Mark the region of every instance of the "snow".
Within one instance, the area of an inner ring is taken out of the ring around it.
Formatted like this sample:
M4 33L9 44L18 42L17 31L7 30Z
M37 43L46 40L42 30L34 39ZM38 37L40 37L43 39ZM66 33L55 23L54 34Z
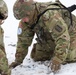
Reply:
M30 75L76 75L76 63L70 63L65 65L61 65L61 68L58 73L54 74L53 71L52 73L50 67L48 67L49 63L49 61L43 61L45 62L37 61L39 62L34 62L33 59L30 58L30 53L32 48L33 42L32 44L28 49L29 51L22 64L13 69L12 70L12 74L10 75L27 75L25 74ZM6 44L5 46L8 60L9 62L9 64L13 62L15 59L14 55L15 57L16 47L16 43L10 43L9 40L5 40ZM34 39L33 41L35 41Z
M76 63L70 63L65 65L61 65L61 68L58 73L55 74L51 72L50 68L48 67L49 63L49 61L41 62L42 61L36 62L34 62L30 57L30 53L34 42L35 43L36 42L34 38L32 45L28 48L28 52L29 51L22 64L13 69L11 69L12 71L11 75L27 75L25 74L30 75L76 75ZM12 10L13 5L16 0L4 0L7 4L9 12L9 14L8 18L2 26L4 30L4 40L6 52L9 64L10 64L15 60L15 56L17 43L17 29L19 21L14 18ZM68 7L69 6L73 4L76 4L76 0L71 0L67 1L69 0L63 1L65 0L59 0ZM76 15L76 11L75 11L72 13ZM43 0L46 1L52 1L50 0ZM37 0L40 1L42 0Z

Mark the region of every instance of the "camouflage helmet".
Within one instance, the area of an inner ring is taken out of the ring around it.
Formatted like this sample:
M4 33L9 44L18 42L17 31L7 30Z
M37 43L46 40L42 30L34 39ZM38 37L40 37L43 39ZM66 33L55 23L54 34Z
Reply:
M3 20L7 18L8 14L8 9L6 3L2 0L0 0L0 19L4 19Z
M59 2L59 0L54 0L57 2Z
M26 13L32 11L33 8L32 3L33 5L33 0L17 0L15 3L13 8L14 16L16 19L21 19L23 18L28 14Z

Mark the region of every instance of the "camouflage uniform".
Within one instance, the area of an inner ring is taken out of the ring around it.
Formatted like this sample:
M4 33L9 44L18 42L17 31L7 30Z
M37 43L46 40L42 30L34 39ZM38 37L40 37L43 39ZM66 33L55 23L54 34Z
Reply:
M7 60L4 46L3 39L3 29L1 27L0 25L0 27L0 74L3 75L10 75L10 70L8 66L8 60ZM3 20L5 20L7 18L8 14L7 15L8 12L7 7L4 1L2 0L0 0L0 24L1 25Z
M71 25L70 14L68 10L61 4L58 1L54 3L51 2L47 3L35 3L33 4L34 10L33 12L34 14L33 18L32 18L28 24L24 22L21 19L20 25L21 26L22 24L22 33L18 35L18 41L17 46L16 59L15 61L19 63L19 64L23 62L23 60L27 54L28 52L28 46L30 46L34 35L36 32L37 36L37 39L36 37L37 42L38 43L34 44L31 54L31 56L35 61L39 61L50 60L52 58L54 60L56 60L56 62L63 63L67 61L76 61L76 50L75 46L76 40L76 18L73 14L72 16L73 24L72 28L70 25ZM66 9L52 10L47 10L40 18L38 22L34 28L31 28L31 26L35 21L36 23L37 17L38 15L44 11L45 10L50 8L64 8ZM22 15L24 14L22 14L24 11L19 12L19 11L21 8L18 11L17 6L20 6L18 5L20 4L16 5L15 3L14 8L14 14L17 19L20 19L26 14ZM23 9L24 5L22 8Z

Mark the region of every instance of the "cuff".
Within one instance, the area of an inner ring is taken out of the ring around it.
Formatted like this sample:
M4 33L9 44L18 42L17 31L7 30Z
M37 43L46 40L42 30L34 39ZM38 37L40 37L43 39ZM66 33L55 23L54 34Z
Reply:
M59 62L62 63L63 61L57 57L56 56L51 59Z

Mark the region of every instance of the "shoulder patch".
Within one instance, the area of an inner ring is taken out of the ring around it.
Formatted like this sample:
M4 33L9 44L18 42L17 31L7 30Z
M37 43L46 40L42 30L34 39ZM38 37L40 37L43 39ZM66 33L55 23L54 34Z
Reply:
M57 32L61 32L63 30L61 26L57 25L56 24L55 29Z
M53 32L57 35L63 34L64 30L65 32L65 27L62 25L57 25L53 28Z

